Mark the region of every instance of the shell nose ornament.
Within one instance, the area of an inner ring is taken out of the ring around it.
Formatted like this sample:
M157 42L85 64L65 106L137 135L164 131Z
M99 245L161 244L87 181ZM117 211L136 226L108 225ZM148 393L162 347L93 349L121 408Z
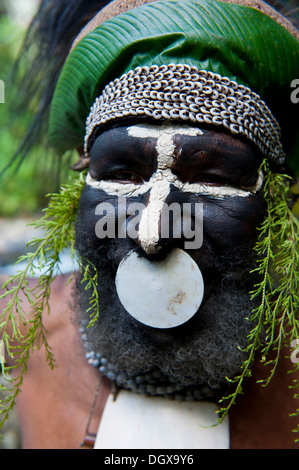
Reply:
M127 312L139 322L151 327L163 329L176 327L185 323L192 318L199 308L202 302L204 291L204 283L202 274L198 266L192 258L183 250L176 248L171 251L167 258L161 261L150 261L138 255L135 251L131 251L120 263L115 279L117 293L120 301Z

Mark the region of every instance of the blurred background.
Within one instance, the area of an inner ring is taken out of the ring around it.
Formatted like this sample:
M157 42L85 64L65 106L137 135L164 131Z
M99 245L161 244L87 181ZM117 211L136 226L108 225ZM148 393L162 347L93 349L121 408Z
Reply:
M7 166L21 143L31 113L34 113L34 109L27 110L16 118L12 120L11 111L13 103L10 99L17 99L16 86L12 81L12 75L13 65L20 50L26 29L38 5L38 0L0 0L0 79L4 82L5 92L5 102L0 104L0 173ZM37 163L37 159L45 159L42 153L37 148L28 161L24 162L16 174L16 165L12 166L1 178L0 193L0 217L28 217L38 211L42 204L47 182L41 173L42 169Z
M28 223L35 219L40 217L42 208L46 207L47 201L46 195L59 190L61 177L65 178L69 170L67 165L62 175L59 169L60 159L51 154L42 143L34 147L23 160L20 165L20 159L14 159L15 155L22 154L23 141L31 121L37 110L37 102L28 97L29 103L26 103L26 94L22 88L22 78L26 73L26 59L37 52L30 49L24 57L20 53L27 28L39 5L39 0L0 0L0 82L4 87L4 99L0 100L0 265L0 276L6 274L10 264L16 261L19 255L23 253L27 242L32 238L33 232ZM17 81L14 72L14 65L19 57L18 66ZM20 111L16 106L22 98ZM36 75L38 81L38 69Z
M23 107L21 112L15 113L17 101L20 96L22 82L16 83L13 77L14 66L19 56L27 28L39 5L39 0L0 0L0 294L2 283L13 270L13 265L21 254L25 253L27 242L38 235L28 224L40 217L42 209L46 206L47 202L46 194L55 192L59 189L60 183L59 173L52 155L48 154L43 145L37 146L27 155L22 164L14 157L22 147L22 143L30 122L36 112L37 104L31 101L29 108ZM17 416L14 409L0 433L0 449L14 449L20 447L20 440ZM19 60L18 76L22 76L26 67L26 61ZM0 382L4 383L4 379L0 373Z
M26 29L38 5L38 0L0 0L0 78L3 88L0 97L0 226L0 285L4 280L10 266L25 249L30 236L30 230L26 225L36 217L42 207L44 196L44 192L38 176L33 156L31 161L25 162L18 172L16 172L16 165L11 167L9 171L3 172L12 159L20 144L25 132L28 116L24 114L13 120L11 114L10 98L14 93L12 82L12 69L22 43ZM15 409L1 431L0 449L15 449L20 447L20 437L16 410ZM5 384L4 378L0 376L1 383Z

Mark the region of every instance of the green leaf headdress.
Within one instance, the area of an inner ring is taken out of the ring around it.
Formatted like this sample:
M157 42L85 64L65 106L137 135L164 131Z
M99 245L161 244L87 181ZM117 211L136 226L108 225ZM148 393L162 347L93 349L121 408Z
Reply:
M234 379L235 386L233 394L223 398L220 419L224 418L242 387L243 379L250 375L252 365L258 351L266 358L271 350L275 353L268 382L274 373L283 344L288 346L299 337L298 309L299 255L299 225L288 205L291 179L287 174L285 163L294 171L299 171L298 158L295 154L299 144L298 123L295 118L296 105L291 98L293 80L299 77L299 38L297 30L280 15L263 2L258 2L259 8L250 7L250 0L235 3L213 0L166 0L150 2L136 1L133 5L141 5L131 9L131 3L115 1L96 16L76 41L64 65L52 100L49 129L50 142L59 155L75 147L82 153L77 167L84 170L74 183L63 187L59 195L53 195L41 223L46 229L46 238L39 241L35 252L26 256L28 270L36 261L49 267L46 274L40 277L38 290L32 293L27 288L25 274L19 274L13 280L14 284L6 283L7 295L11 294L11 300L1 319L3 338L10 355L17 354L25 372L30 350L37 338L46 343L42 322L42 312L47 306L50 282L53 278L61 249L74 244L73 225L88 166L89 148L98 129L115 120L130 117L182 120L224 127L233 133L239 134L253 142L263 152L264 193L267 204L267 212L256 247L259 258L258 270L262 278L251 296L261 298L260 306L252 314L252 330L248 340L248 357L239 376ZM17 296L21 289L34 308L34 317L30 321L27 335L21 334L19 325L27 321ZM94 291L91 301L94 322L97 318L96 279L92 269L79 259L78 263L85 267L84 278ZM23 379L15 381L15 392L4 406L5 412L11 407ZM14 338L19 343L15 351L7 331L9 322L13 326ZM260 331L266 331L266 343L260 344ZM48 361L53 364L52 352L48 349ZM122 3L125 12L118 11Z

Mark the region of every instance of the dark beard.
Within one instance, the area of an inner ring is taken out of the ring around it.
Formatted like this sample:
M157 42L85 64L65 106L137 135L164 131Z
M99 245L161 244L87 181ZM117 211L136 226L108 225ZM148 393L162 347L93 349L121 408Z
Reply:
M255 280L250 272L254 265L253 251L251 247L238 248L221 255L215 254L207 242L198 253L198 263L204 276L206 287L204 300L197 314L187 323L177 328L162 330L146 327L135 320L125 311L118 298L115 287L115 275L119 262L132 247L130 239L97 241L97 245L87 242L85 233L77 228L77 249L81 256L93 262L98 272L98 291L100 306L99 318L93 327L85 328L91 318L86 313L89 306L89 292L82 288L80 276L78 276L75 292L75 306L82 329L88 359L119 386L147 394L173 396L177 398L217 400L227 390L228 384L227 377L232 378L239 374L243 362L247 357L244 349L248 343L248 335L254 324L248 320L255 306L249 298ZM196 259L195 253L189 252Z

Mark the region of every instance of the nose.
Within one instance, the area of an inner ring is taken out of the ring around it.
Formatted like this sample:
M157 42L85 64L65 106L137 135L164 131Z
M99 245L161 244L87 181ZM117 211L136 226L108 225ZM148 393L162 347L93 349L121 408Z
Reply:
M189 195L181 192L166 181L158 181L151 189L147 198L147 202L140 216L138 228L133 239L142 249L148 255L158 255L167 254L173 247L196 248L200 248L202 241L202 227L198 222L202 223L202 216L196 204L192 206ZM186 241L193 238L194 242Z
M159 243L161 236L161 216L166 199L168 197L170 189L170 185L167 181L163 180L154 184L151 189L147 205L142 212L139 224L137 242L148 255L156 254L160 250Z

